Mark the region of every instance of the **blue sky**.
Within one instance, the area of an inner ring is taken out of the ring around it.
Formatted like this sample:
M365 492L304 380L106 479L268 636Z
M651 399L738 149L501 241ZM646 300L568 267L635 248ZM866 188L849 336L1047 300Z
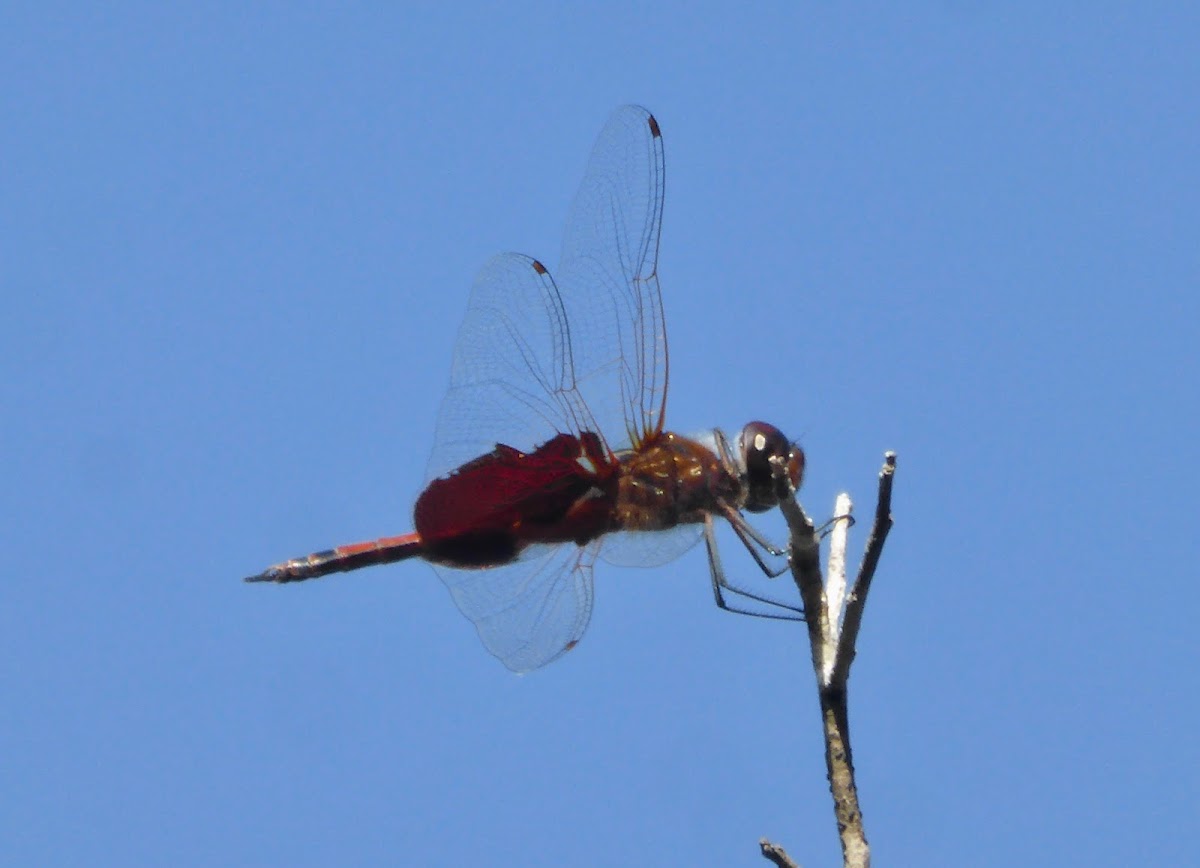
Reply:
M532 676L514 677L486 653L430 568L413 562L286 588L244 586L239 579L289 555L408 530L473 273L494 252L514 249L556 262L565 215L596 133L615 105L639 101L659 116L667 149L667 194L660 268L673 357L669 426L686 432L763 417L801 440L809 457L803 502L819 518L846 489L868 515L883 450L899 451L895 526L869 605L851 681L851 713L862 808L879 865L1182 864L1195 854L1189 822L1198 806L1195 537L1200 160L1200 13L1181 4L1009 4L1000 12L943 4L607 4L580 12L555 4L469 4L407 12L375 5L123 5L120 13L46 4L0 12L0 445L6 566L0 586L0 862L43 865L758 864L757 838L778 840L806 865L839 859L803 630L726 615L713 608L701 549L653 571L598 567L593 625L576 651ZM725 539L726 568L749 577L755 568Z

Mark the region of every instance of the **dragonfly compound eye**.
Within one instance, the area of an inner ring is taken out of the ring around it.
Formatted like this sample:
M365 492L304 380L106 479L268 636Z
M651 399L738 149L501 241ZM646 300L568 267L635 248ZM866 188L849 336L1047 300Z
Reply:
M744 508L751 512L761 512L776 506L779 501L776 492L772 459L783 460L793 487L799 488L803 476L805 460L803 452L799 446L789 441L778 428L765 422L755 421L744 426L740 439L742 455L747 477L748 497Z

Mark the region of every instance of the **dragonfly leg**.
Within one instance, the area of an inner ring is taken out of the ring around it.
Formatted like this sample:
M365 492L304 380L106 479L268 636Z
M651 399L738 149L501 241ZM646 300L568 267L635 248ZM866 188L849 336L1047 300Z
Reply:
M722 610L750 616L776 620L799 621L805 620L802 608L751 592L730 583L725 575L720 559L712 517L706 515L704 531L705 542L709 560L711 584L716 604ZM761 611L745 608L729 603L724 596L726 592L772 607L780 611ZM747 545L755 556L760 565L770 575L768 568L751 546Z

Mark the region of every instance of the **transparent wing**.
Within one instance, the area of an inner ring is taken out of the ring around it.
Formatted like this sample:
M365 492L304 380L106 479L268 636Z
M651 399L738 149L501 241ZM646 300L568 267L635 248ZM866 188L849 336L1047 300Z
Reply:
M683 524L667 530L653 531L623 531L605 535L600 553L601 560L619 566L655 567L671 562L696 545L703 535L703 524Z
M571 340L576 387L600 424L602 434L612 449L638 445L661 432L668 381L668 351L657 266L665 181L663 146L658 124L646 108L625 105L614 112L599 135L568 220L558 277L562 298L572 330L586 335L586 340Z
M566 227L560 284L534 259L510 252L491 259L477 276L456 345L448 391L441 408L427 474L429 481L447 474L503 444L528 453L560 434L598 433L611 453L650 440L660 431L667 386L667 348L656 266L663 197L663 150L657 123L646 110L629 105L614 112L595 145ZM486 647L512 670L528 671L555 659L579 640L587 626L592 606L592 564L600 547L598 541L582 548L573 544L527 549L517 562L494 569L471 571L436 568L463 613L474 623Z
M434 566L462 613L473 622L485 647L511 670L521 673L534 670L554 660L575 646L584 634L590 620L593 599L592 568L597 546L537 546L525 552L521 560L502 567L484 570L460 570Z
M434 450L427 469L427 479L436 478L501 444L529 450L559 433L597 432L611 451L637 446L661 431L668 376L667 341L656 268L664 190L663 147L657 122L643 107L624 106L612 114L596 142L567 222L558 284L535 259L511 252L491 259L477 276L455 349L450 386L439 415Z
M528 256L508 252L489 259L476 278L455 348L450 384L439 413L434 446L427 468L427 481L440 477L503 444L528 452L559 434L595 428L583 399L574 388L569 329L558 287L542 265Z

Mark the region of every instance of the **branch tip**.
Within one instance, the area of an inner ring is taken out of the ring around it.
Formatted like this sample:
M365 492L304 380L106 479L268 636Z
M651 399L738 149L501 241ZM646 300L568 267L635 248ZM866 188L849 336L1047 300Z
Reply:
M759 842L761 854L767 859L775 864L779 868L800 868L799 864L792 860L782 846L773 843L762 837Z

